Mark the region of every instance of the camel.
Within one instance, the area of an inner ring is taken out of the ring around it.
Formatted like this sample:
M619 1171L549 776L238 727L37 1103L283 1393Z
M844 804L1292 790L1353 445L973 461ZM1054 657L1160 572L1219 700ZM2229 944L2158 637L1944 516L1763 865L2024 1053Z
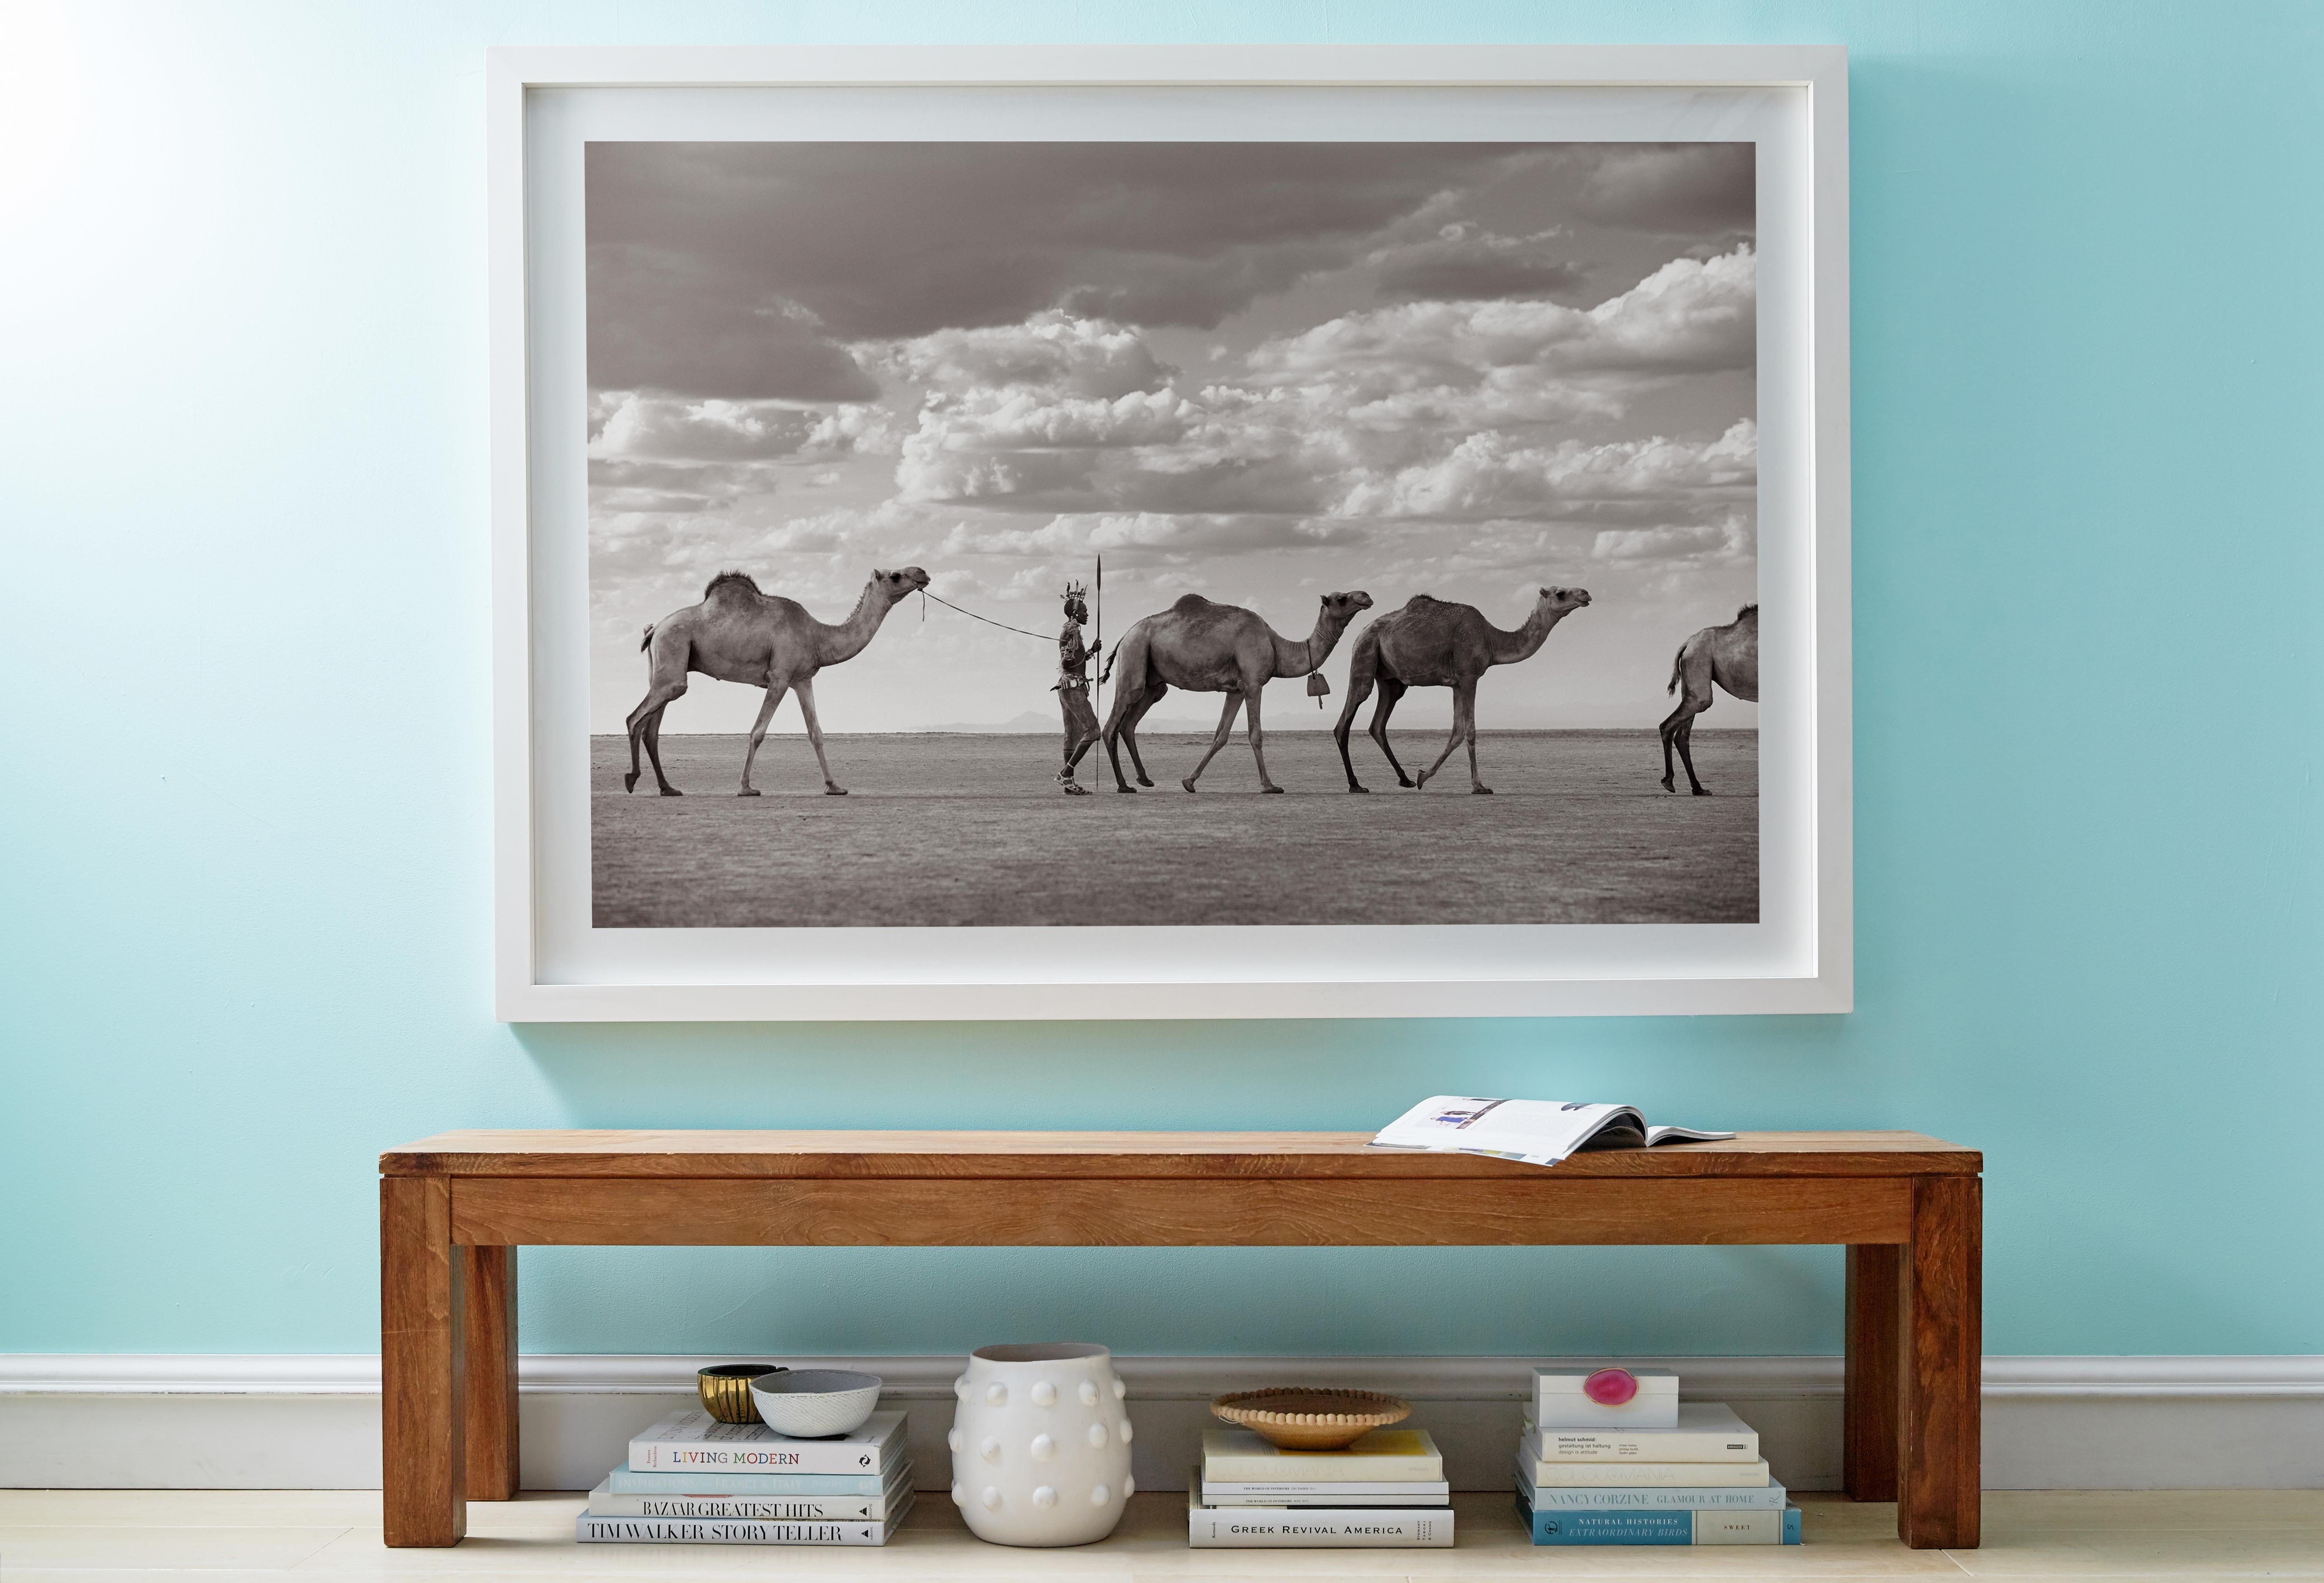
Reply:
M1422 789L1460 744L1466 742L1473 794L1492 794L1478 776L1474 699L1479 679L1491 666L1521 662L1536 653L1560 619L1592 601L1586 589L1543 587L1529 618L1516 631L1497 630L1474 606L1417 595L1404 606L1376 620L1358 640L1351 657L1349 691L1333 733L1351 792L1368 792L1353 772L1349 745L1351 723L1377 680L1380 694L1369 730L1397 774L1400 786ZM1445 686L1453 689L1455 720L1439 759L1415 780L1408 778L1392 750L1388 733L1388 717L1406 690L1421 686Z
M1173 685L1187 691L1225 693L1225 703L1213 741L1194 770L1180 782L1190 794L1206 766L1228 742L1237 711L1248 705L1248 735L1264 793L1282 794L1264 763L1260 692L1269 679L1307 675L1321 667L1350 622L1373 603L1367 592L1323 595L1316 625L1309 638L1296 642L1281 637L1255 612L1187 594L1168 610L1137 621L1117 643L1106 670L1109 678L1117 662L1123 667L1103 736L1120 793L1136 792L1121 774L1118 743L1128 745L1139 785L1150 787L1134 735L1140 720Z
M659 756L659 734L663 710L687 690L689 671L767 690L750 736L738 796L761 796L751 783L752 765L774 711L787 691L795 691L828 795L847 795L830 774L812 690L812 679L822 667L847 662L865 648L893 606L931 581L921 568L907 567L896 571L874 570L853 613L838 626L820 623L792 599L762 593L751 577L740 571L724 571L706 584L702 601L645 627L641 650L650 653L650 687L627 719L632 766L624 778L625 792L632 791L640 777L638 753L641 740L664 797L683 795L665 776Z
M1693 796L1711 795L1697 777L1690 752L1693 717L1713 706L1713 682L1741 700L1757 702L1758 680L1758 606L1755 603L1741 606L1733 623L1696 631L1677 651L1666 692L1678 692L1683 681L1684 690L1678 707L1659 726L1665 770L1661 783L1665 792L1675 792L1672 756L1674 745L1684 764Z

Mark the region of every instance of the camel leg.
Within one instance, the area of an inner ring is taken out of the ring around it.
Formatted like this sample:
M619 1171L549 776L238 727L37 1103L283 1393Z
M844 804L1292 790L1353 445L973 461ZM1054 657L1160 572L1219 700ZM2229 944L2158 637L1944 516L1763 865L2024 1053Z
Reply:
M1680 723L1674 734L1674 742L1689 779L1692 794L1695 796L1709 796L1712 794L1700 781L1692 761L1691 740L1694 717L1691 715Z
M1265 765L1263 753L1264 734L1261 720L1261 694L1265 681L1261 680L1247 690L1247 738L1252 750L1263 793L1283 794L1283 789L1272 782Z
M1141 680L1126 676L1116 694L1110 718L1102 735L1120 793L1134 793L1136 790L1122 775L1120 762L1120 746L1126 738L1130 744L1134 764L1138 762L1132 727L1148 705ZM1139 784L1151 785L1139 764Z
M1471 773L1471 794L1492 794L1491 789L1482 784L1479 775L1477 764L1475 709L1476 683L1472 680L1455 691L1456 728L1462 731Z
M1227 694L1220 722L1213 742L1192 773L1182 781L1182 785L1188 793L1194 793L1196 781L1211 761L1224 746L1230 739L1234 718L1243 701L1243 696L1240 692L1231 691Z
M638 754L641 739L644 738L661 796L683 795L668 782L661 770L658 754L658 734L661 713L669 702L687 692L687 684L682 677L674 682L656 682L628 717L626 724L631 744L632 767L625 776L624 792L632 791L640 776Z
M1660 782L1665 792L1675 792L1672 752L1674 745L1684 764L1693 795L1710 795L1696 776L1691 755L1691 736L1693 718L1709 705L1700 701L1690 686L1678 706L1660 725L1659 731L1665 768Z
M1416 787L1424 788L1427 781L1435 775L1463 739L1465 724L1462 700L1464 697L1473 699L1473 681L1464 685L1456 685L1453 723L1443 749L1428 769L1420 772L1416 783Z
M1346 699L1333 734L1342 762L1350 793L1366 793L1369 790L1359 782L1353 770L1350 752L1351 726L1358 708L1373 689L1375 679L1373 667L1365 662L1365 656L1360 648L1351 663ZM1382 695L1384 708L1388 695L1383 683Z
M756 797L761 794L750 784L752 766L772 717L786 690L780 683L770 682L750 736L742 773L742 784L737 795L741 797ZM802 686L802 707L805 708L805 693Z
M1369 731L1394 770L1400 786L1410 788L1415 784L1393 753L1388 733L1388 719L1408 689L1397 679L1383 677L1380 680L1379 699Z
M1122 732L1122 738L1130 752L1139 785L1150 788L1153 783L1143 765L1141 753L1136 736L1136 729L1143 718L1168 690L1166 685L1155 683L1126 721Z
M811 679L803 678L797 682L796 689L809 740L822 773L826 795L847 796L847 790L838 785L832 778L825 755L823 737L812 692Z

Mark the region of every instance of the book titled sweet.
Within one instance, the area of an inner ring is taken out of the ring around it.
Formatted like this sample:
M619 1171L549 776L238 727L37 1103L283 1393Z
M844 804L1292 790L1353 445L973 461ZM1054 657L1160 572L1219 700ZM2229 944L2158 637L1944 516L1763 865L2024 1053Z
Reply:
M590 1492L586 1514L604 1517L807 1523L882 1523L910 1502L912 1493L900 1467L897 1477L880 1494L868 1495L626 1495L612 1491L610 1477Z
M640 1471L625 1467L612 1470L604 1482L612 1494L625 1495L800 1496L877 1496L896 1476L896 1467L861 1476L707 1470Z
M699 1408L675 1412L631 1440L628 1467L636 1472L693 1470L836 1475L876 1475L904 1445L905 1414L899 1411L876 1412L862 1426L847 1435L804 1440L779 1434L762 1423L724 1424Z
M1384 1127L1371 1142L1378 1147L1466 1153L1551 1167L1583 1148L1649 1147L1667 1142L1705 1142L1734 1139L1734 1133L1648 1125L1637 1107L1620 1105L1439 1096L1422 1102Z
M1773 1483L1766 1460L1757 1458L1748 1463L1676 1463L1551 1461L1519 1455L1517 1465L1526 1480L1537 1488L1765 1488Z
M1298 1451L1277 1448L1250 1430L1218 1427L1204 1430L1202 1478L1224 1483L1291 1483L1303 1484L1440 1482L1445 1479L1441 1453L1426 1430L1389 1428L1370 1430L1343 1450Z
M575 1520L577 1543L674 1543L790 1546L874 1546L885 1544L893 1535L911 1504L908 1497L903 1507L883 1522L799 1523L746 1520L703 1520L603 1516L585 1513Z
M1686 1402L1678 1404L1676 1427L1663 1429L1626 1429L1548 1425L1527 1420L1520 1444L1521 1456L1543 1460L1673 1462L1748 1462L1760 1457L1759 1435L1723 1402Z
M1779 1510L1789 1503L1786 1487L1774 1480L1763 1487L1724 1488L1694 1486L1570 1487L1537 1487L1526 1481L1525 1463L1519 1461L1517 1480L1519 1494L1536 1510L1686 1510L1707 1508L1735 1510Z
M1625 1545L1634 1546L1795 1545L1802 1542L1801 1512L1795 1505L1775 1509L1681 1511L1534 1509L1519 1490L1516 1503L1519 1517L1536 1546Z
M1316 1509L1231 1507L1212 1508L1202 1504L1196 1487L1198 1477L1189 1488L1189 1543L1191 1548L1450 1548L1453 1543L1454 1513L1451 1507Z

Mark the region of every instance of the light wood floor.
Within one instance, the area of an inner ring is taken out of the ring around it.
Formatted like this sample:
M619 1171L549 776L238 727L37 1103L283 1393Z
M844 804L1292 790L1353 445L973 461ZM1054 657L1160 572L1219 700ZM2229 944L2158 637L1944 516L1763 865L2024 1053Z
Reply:
M580 1495L530 1495L516 1503L472 1504L467 1541L452 1551L388 1551L380 1544L378 1495L371 1492L0 1492L0 1583L226 1582L241 1578L512 1578L559 1572L596 1577L768 1574L799 1579L1037 1578L1060 1583L1129 1583L1146 1578L1481 1578L1636 1577L1868 1578L1903 1576L2100 1578L2324 1578L2324 1492L1988 1493L1983 1548L1970 1552L1908 1551L1894 1540L1894 1508L1803 1495L1805 1544L1796 1548L1534 1548L1525 1542L1506 1496L1459 1495L1459 1546L1452 1551L1191 1551L1185 1547L1183 1494L1139 1495L1123 1528L1101 1545L1052 1551L1009 1550L976 1542L941 1495L924 1494L903 1533L886 1549L788 1549L692 1546L576 1546L570 1538Z

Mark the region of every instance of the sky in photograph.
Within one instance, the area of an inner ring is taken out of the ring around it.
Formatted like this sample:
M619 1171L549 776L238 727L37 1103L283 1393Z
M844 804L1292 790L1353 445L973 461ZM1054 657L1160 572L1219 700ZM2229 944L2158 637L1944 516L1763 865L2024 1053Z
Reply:
M1480 690L1480 727L1652 726L1679 642L1756 597L1755 211L1750 144L607 143L586 152L592 730L616 733L646 687L641 629L695 602L714 573L737 568L830 623L844 619L874 569L921 565L947 600L1049 639L1060 625L1059 590L1103 558L1105 640L1188 591L1255 609L1287 637L1305 636L1323 592L1362 588L1385 611L1420 593L1473 604L1499 626L1519 625L1542 585L1582 585L1594 597L1527 662L1489 673ZM885 731L1056 719L1054 647L912 598L860 655L816 680L826 731ZM699 676L664 719L669 732L747 730L760 694ZM1329 724L1295 680L1267 691L1271 727ZM1221 699L1172 693L1148 726L1213 724ZM1398 709L1398 725L1449 721L1449 693L1421 689ZM1703 727L1754 725L1757 711L1723 696ZM1325 664L1336 710L1351 644Z

